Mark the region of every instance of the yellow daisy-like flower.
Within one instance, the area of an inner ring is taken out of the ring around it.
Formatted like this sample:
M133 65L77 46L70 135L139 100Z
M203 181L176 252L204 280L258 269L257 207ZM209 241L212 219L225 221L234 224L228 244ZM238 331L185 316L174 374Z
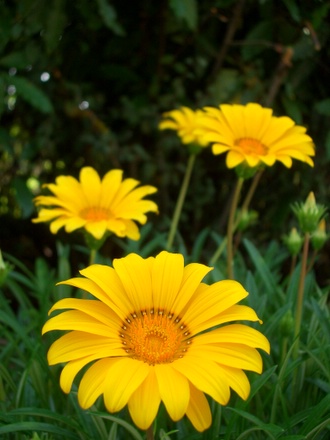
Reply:
M35 204L42 207L38 214L38 218L31 220L35 223L42 222L50 222L50 229L52 233L56 234L63 225L68 233L78 229L83 228L99 241L108 230L120 237L127 237L134 240L139 240L140 234L136 221L144 225L147 221L146 212L157 212L157 205L151 200L142 200L144 196L157 192L156 188L148 185L136 188L140 182L132 178L122 179L123 171L118 169L110 171L101 180L97 172L91 167L85 167L80 170L80 181L71 176L58 176L55 184L49 184L43 185L52 192L52 196L38 195L34 200Z
M55 330L70 330L53 343L48 352L48 361L50 365L67 362L61 373L60 384L65 393L69 393L75 376L86 364L91 364L81 379L78 390L78 401L82 408L87 409L103 394L105 405L109 412L118 412L127 404L134 423L141 429L148 429L155 418L162 400L171 418L176 422L186 414L198 432L207 429L211 423L211 412L204 392L223 405L228 403L231 388L245 400L249 395L250 385L244 370L262 373L262 359L256 347L269 352L269 342L259 331L236 322L240 320L259 321L256 314L250 307L236 304L249 294L237 281L220 281L208 286L200 281L212 269L196 262L185 266L182 254L174 254L163 251L157 256L144 259L135 253L113 261L113 268L105 265L91 265L80 272L83 277L70 279L61 283L73 286L91 293L96 299L83 299L71 298L59 300L50 311L69 309L49 319L43 327L43 333ZM227 326L221 324L235 321Z
M292 159L296 159L313 166L312 158L315 154L313 140L307 135L304 127L295 125L294 121L288 117L275 117L270 108L264 108L256 103L250 103L246 105L235 105L223 104L218 108L204 107L205 114L204 118L199 118L200 129L198 133L203 142L213 143L212 150L215 155L227 152L226 163L228 168L233 168L242 163L246 163L250 167L255 167L261 164L272 166L276 161L280 161L289 169L292 165Z
M196 144L202 147L208 146L209 142L202 139L196 131L199 125L198 122L200 117L204 115L200 109L195 111L187 107L180 107L182 108L167 112L163 114L164 120L159 123L159 129L162 130L168 129L175 130L180 138L183 144Z

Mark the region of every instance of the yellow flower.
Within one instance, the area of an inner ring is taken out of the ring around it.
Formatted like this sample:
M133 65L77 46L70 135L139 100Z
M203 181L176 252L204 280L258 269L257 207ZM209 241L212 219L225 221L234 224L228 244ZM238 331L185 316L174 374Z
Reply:
M246 164L250 167L255 167L261 164L272 166L276 161L280 161L289 169L292 165L292 159L296 159L313 166L312 158L315 154L314 146L311 138L307 135L304 127L295 125L294 121L288 117L274 117L271 109L263 107L255 103L250 103L246 105L235 105L223 104L218 108L204 107L205 117L199 119L200 128L197 132L203 142L213 142L212 150L215 155L227 152L226 163L228 168L233 168L242 163Z
M199 136L196 132L196 128L198 128L198 122L199 118L203 116L203 112L200 110L195 111L187 107L180 107L182 108L167 112L163 114L164 120L160 122L159 127L160 130L169 129L177 131L177 133L181 140L185 144L197 144L202 147L207 146L209 142L204 142Z
M87 365L91 364L81 379L78 390L78 401L82 408L87 409L103 394L105 405L109 412L118 412L127 404L134 423L141 429L147 429L155 419L161 400L174 421L179 420L186 414L198 432L207 429L211 423L211 414L205 393L223 405L228 403L231 387L242 399L247 399L251 386L243 369L262 373L262 359L256 347L269 352L269 341L258 331L243 324L235 323L223 326L222 324L237 320L259 321L256 313L249 307L236 303L249 295L237 281L220 281L208 286L200 282L211 269L205 265L194 263L184 266L183 256L162 251L158 256L145 259L136 254L130 254L123 258L114 260L113 267L102 265L91 265L80 272L83 277L70 279L61 283L71 285L91 293L97 299L83 299L71 298L59 300L50 311L69 309L49 319L43 327L43 333L55 330L70 330L53 343L48 352L48 361L50 365L67 362L61 373L60 384L65 393L69 393L74 379L78 372Z
M80 172L80 181L71 176L58 176L55 184L44 185L54 194L50 196L37 196L34 200L35 204L42 207L38 214L38 218L31 220L35 222L51 222L50 227L51 232L55 234L63 225L68 233L78 229L83 228L95 238L100 240L108 230L120 237L127 237L134 240L139 239L140 233L135 221L145 224L147 220L146 212L157 212L157 205L151 200L142 200L144 196L157 192L156 188L152 186L143 186L136 188L140 182L132 178L122 179L123 171L118 169L110 171L101 180L97 172L92 167L83 167Z

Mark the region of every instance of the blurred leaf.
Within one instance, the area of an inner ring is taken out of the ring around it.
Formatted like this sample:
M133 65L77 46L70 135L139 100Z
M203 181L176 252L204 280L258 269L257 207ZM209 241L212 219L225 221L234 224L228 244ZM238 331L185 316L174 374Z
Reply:
M286 6L291 16L294 21L299 22L301 21L301 16L299 7L297 5L295 0L283 0L283 2Z
M45 40L47 51L49 53L53 52L53 51L58 45L63 33L63 31L67 21L66 16L64 12L64 4L63 0L54 0L49 8L49 10L45 30L43 36Z
M68 439L79 440L81 437L65 429L50 424L38 422L15 422L17 423L8 424L4 426L0 427L0 434L13 433L24 431L30 432L31 431L38 431L52 433L62 437L63 438Z
M227 101L231 101L233 96L239 88L239 84L242 82L242 78L236 69L223 68L215 80L210 86L208 92L212 99L212 104L215 105L219 105L219 104Z
M325 99L316 103L315 107L318 112L319 113L326 116L330 116L330 98L326 98L328 99Z
M117 35L121 36L125 36L125 32L122 26L118 23L117 19L117 15L116 11L113 6L109 4L107 0L97 0L99 9L99 12L102 18L105 25Z
M12 184L14 189L15 189L15 193L17 201L22 213L22 218L26 218L32 215L34 208L32 201L33 196L32 195L26 184L26 182L23 178L19 177L15 177L13 180Z
M5 56L0 59L0 64L4 66L9 68L12 67L21 68L25 68L27 64L25 53L20 51L16 51L18 52L12 52Z
M244 44L242 47L242 58L246 61L248 61L259 55L259 54L265 50L269 50L273 51L274 49L270 47L272 43L273 37L273 29L274 25L272 21L261 21L249 32L244 40Z
M50 113L54 110L52 104L46 94L39 88L31 82L25 78L17 76L8 77L8 82L16 87L17 95L23 99L38 110L43 113Z
M176 17L185 21L191 30L196 30L198 23L198 11L197 4L196 0L170 0L170 5Z

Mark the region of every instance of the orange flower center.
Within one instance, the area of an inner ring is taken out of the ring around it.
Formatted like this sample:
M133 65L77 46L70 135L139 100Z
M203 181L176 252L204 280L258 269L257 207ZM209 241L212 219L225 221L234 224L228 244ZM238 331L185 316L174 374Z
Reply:
M127 318L125 324L123 324L120 334L125 351L133 358L137 359L152 365L172 362L176 359L181 358L187 350L192 341L188 338L189 332L186 326L180 322L180 318L174 318L172 314L168 314L161 310L156 313L151 309L150 312L142 311L139 314L133 313L132 318Z
M237 146L240 148L247 154L266 155L267 153L267 147L260 142L259 140L252 138L240 138L235 141L235 146Z
M90 207L83 209L80 213L81 217L88 221L98 221L107 220L112 217L111 213L108 209L100 207Z

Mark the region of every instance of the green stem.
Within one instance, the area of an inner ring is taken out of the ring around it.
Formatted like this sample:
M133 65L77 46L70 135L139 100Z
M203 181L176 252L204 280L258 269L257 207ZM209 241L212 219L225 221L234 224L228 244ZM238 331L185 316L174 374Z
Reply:
M151 425L146 431L146 440L154 440L153 425Z
M171 226L166 245L166 250L171 250L176 232L182 209L188 188L192 171L195 163L196 156L195 154L191 154L188 161L184 177L180 191L177 201L174 213L172 220Z
M254 176L251 184L247 194L242 204L241 211L241 215L246 211L247 211L251 202L252 198L259 183L259 182L264 170L260 169ZM237 226L240 220L240 217L236 220L236 224Z
M91 249L90 252L89 265L95 264L94 263L96 258L97 250L95 249Z
M242 177L239 177L237 182L232 201L230 209L228 222L227 229L227 274L229 279L234 279L233 262L233 238L234 230L235 216L242 187L244 180Z
M216 251L213 255L209 262L209 265L212 266L215 264L220 257L225 247L227 242L227 238L225 237L222 241L218 247Z
M305 233L301 265L301 269L298 290L297 297L296 310L295 323L294 336L294 340L293 359L297 359L299 348L299 341L301 326L303 306L303 298L304 294L305 280L307 272L307 264L309 245L310 237L310 233Z

